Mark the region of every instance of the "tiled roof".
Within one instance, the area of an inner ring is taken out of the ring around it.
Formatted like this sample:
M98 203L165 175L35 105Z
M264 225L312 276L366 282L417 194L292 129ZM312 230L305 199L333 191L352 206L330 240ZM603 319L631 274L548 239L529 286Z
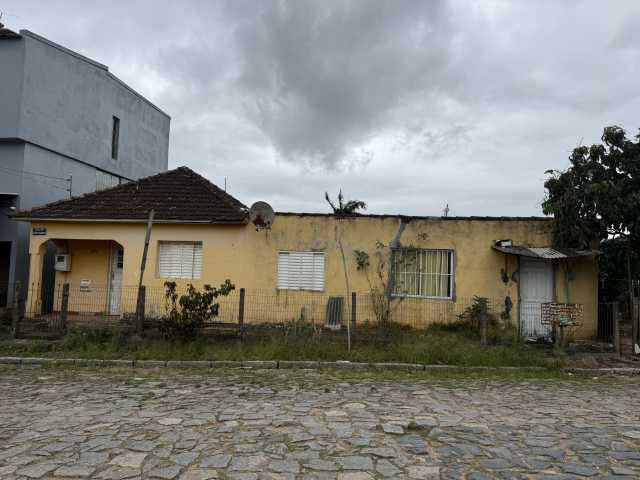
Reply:
M187 167L179 168L107 189L60 201L25 211L16 212L15 219L88 220L145 221L151 209L155 210L155 222L201 223L226 223L237 224L246 223L247 209L242 203Z

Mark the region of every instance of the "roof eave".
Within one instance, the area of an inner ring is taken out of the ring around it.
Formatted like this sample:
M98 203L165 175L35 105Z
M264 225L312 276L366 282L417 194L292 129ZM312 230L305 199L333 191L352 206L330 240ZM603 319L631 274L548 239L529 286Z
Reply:
M544 260L556 260L572 258L585 258L594 257L600 255L602 252L598 250L579 250L559 248L557 249L553 249L558 255L548 256L544 256L533 251L526 247L520 246L505 247L498 245L492 245L492 248L497 251L507 254Z
M146 224L149 219L98 219L76 218L53 218L31 217L25 217L11 216L13 220L28 222L61 222L100 223L139 223ZM221 225L245 225L248 223L248 219L242 220L230 220L226 221L214 220L172 220L154 219L153 224L187 224L210 225L220 224Z

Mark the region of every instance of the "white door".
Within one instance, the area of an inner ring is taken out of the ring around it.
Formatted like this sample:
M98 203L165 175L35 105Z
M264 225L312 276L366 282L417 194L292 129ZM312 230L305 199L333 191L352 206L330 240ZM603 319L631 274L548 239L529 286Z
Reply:
M123 251L122 247L116 246L114 245L111 252L110 284L109 287L109 314L116 315L120 313L121 300L122 284L123 256Z
M551 261L525 257L521 257L520 270L520 284L521 306L520 314L521 330L522 337L531 338L550 337L551 333L551 326L542 324L542 311L541 304L553 301L553 269Z

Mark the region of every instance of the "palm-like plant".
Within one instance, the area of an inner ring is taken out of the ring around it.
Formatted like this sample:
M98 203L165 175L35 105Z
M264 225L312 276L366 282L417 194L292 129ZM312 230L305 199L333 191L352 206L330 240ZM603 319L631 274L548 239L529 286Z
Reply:
M333 203L328 193L329 192L325 192L325 198L331 207L334 214L339 215L357 215L359 210L366 210L366 204L364 201L356 200L349 200L345 202L343 194L341 189L337 197L338 202L337 205Z

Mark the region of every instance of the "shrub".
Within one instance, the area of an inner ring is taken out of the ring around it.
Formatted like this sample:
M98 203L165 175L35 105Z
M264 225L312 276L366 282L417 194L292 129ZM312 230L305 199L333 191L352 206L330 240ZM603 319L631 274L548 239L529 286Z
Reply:
M215 318L219 313L219 303L215 302L218 297L227 295L236 288L228 279L217 288L205 285L201 292L189 283L186 295L179 295L176 290L176 282L165 282L166 315L162 318L159 328L162 335L168 339L193 339L199 329L203 327L205 321Z

